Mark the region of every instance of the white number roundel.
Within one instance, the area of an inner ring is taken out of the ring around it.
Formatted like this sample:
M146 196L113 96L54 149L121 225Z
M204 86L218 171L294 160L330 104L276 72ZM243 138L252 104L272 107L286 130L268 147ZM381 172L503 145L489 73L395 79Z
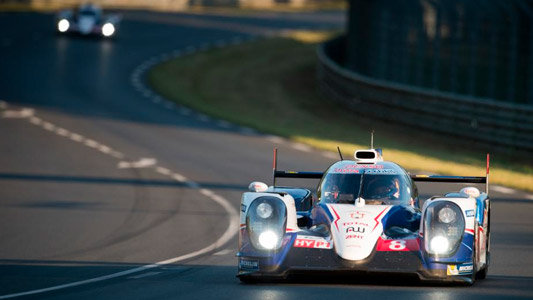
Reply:
M391 250L400 251L405 249L406 247L406 241L404 240L395 240L390 243L389 247Z

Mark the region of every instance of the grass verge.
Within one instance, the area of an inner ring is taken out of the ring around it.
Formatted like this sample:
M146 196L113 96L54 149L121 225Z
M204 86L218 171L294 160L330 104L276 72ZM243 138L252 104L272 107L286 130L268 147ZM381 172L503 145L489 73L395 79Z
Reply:
M153 89L165 97L210 115L311 145L315 148L334 151L338 145L346 152L346 157L351 157L354 150L368 148L370 131L375 129L375 145L383 148L385 159L397 162L409 170L423 170L440 174L455 175L484 176L485 156L483 151L468 152L468 142L460 139L452 141L413 129L381 121L371 120L351 112L323 97L318 90L315 78L316 44L326 39L331 34L323 33L295 32L286 36L208 51L177 59L159 65L148 72L148 80ZM491 161L491 182L533 192L533 166L516 159L504 159L496 154Z
M223 5L217 6L209 6L190 4L175 3L174 5L166 3L154 3L147 1L143 3L130 3L119 0L117 1L109 1L102 5L104 9L121 10L148 10L166 12L175 12L198 13L207 14L211 13L215 14L244 15L260 13L302 13L320 11L343 10L347 9L346 1L336 0L324 2L295 4L285 3L265 3L258 1L255 5L251 4L240 6ZM61 1L35 2L37 3L29 2L5 1L0 0L0 12L24 12L28 11L51 12L63 9L70 9L88 1L82 0Z

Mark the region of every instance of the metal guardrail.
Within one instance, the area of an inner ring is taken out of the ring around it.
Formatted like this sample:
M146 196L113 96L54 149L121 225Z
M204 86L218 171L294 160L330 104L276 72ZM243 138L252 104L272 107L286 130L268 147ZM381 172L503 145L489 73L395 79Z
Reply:
M487 98L510 103L533 106L533 0L417 0L385 1L349 0L347 32L348 37L345 68L371 77L429 89L476 97Z
M439 133L464 137L508 152L516 151L533 153L533 107L522 105L499 102L491 99L479 98L455 94L422 88L371 78L343 68L338 62L344 59L341 52L346 42L343 36L320 45L318 49L318 65L317 74L321 90L332 99L342 103L355 112L369 116L426 129Z

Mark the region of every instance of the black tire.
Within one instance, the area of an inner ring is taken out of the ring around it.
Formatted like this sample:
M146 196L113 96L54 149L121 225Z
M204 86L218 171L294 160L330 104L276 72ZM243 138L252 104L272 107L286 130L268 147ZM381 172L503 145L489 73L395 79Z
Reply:
M487 252L487 263L485 267L479 271L476 275L476 279L480 279L481 280L486 279L486 278L488 274L489 265L490 261L490 252Z
M488 218L487 234L486 249L486 264L484 268L477 273L476 278L482 280L487 278L488 272L490 264L490 214L491 210L489 205Z
M473 285L475 282L477 275L476 268L477 270L476 255L476 251L475 242L473 246L472 257L472 264L473 268L471 277L471 281L469 284L469 285Z
M489 249L490 241L490 234L487 235L486 250L486 265L476 274L476 278L482 280L487 278L490 262L490 253Z

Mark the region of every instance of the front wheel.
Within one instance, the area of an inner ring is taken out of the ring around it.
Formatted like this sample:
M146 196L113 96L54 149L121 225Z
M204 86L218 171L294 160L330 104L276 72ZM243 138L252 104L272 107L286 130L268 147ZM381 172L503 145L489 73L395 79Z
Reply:
M243 283L248 284L253 284L258 282L258 278L250 275L240 275L242 276L238 276L239 280Z

